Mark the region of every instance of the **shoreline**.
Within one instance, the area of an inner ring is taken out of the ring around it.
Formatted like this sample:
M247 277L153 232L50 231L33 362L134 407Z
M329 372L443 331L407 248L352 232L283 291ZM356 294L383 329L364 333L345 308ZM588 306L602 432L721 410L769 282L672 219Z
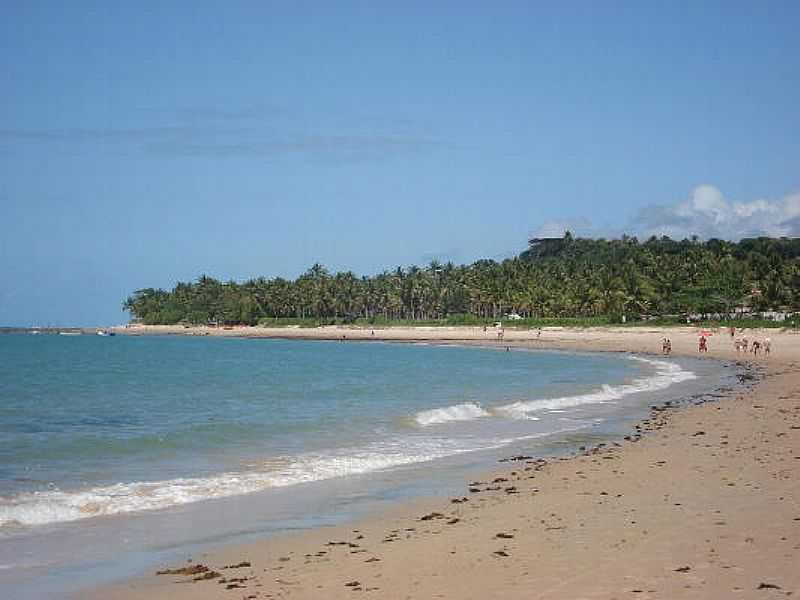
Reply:
M713 577L695 574L719 563L696 551L726 527L705 523L736 488L729 480L717 490L721 498L705 495L692 519L677 508L690 502L673 503L672 511L636 495L636 491L653 501L653 488L684 483L682 497L697 495L697 469L715 471L719 451L732 443L723 423L716 422L719 410L734 420L740 434L746 433L750 412L766 410L753 402L773 403L769 429L788 428L786 414L792 418L794 441L800 440L800 336L769 331L780 357L771 356L763 378L751 389L738 388L721 401L692 406L653 409L626 439L591 449L571 457L548 460L520 459L499 466L485 482L465 487L464 496L451 499L418 499L350 524L276 536L253 543L231 543L178 567L195 567L192 575L149 575L102 587L90 597L130 599L155 597L186 598L350 597L359 592L382 598L473 597L573 598L578 597L671 597L727 597L738 591L749 593L754 587L722 585L723 576L733 573L731 564ZM800 579L787 565L800 557L800 506L785 504L762 510L749 499L743 506L755 530L778 520L792 543L781 559L770 546L750 567L762 569L761 561L772 560L779 567L765 585L778 585L782 591L797 589ZM658 355L645 345L655 333L675 336L675 330L647 330L648 338L628 336L623 347L618 340L620 332L604 329L575 332L561 329L544 344L507 338L502 345L583 351L628 351ZM662 545L693 550L669 570L661 547L661 561L631 553L630 548L659 539ZM559 584L570 561L603 563L603 578L610 581L600 594L596 582L573 577ZM389 341L436 341L488 345L485 340L432 338L415 329ZM684 329L673 342L674 355L690 355L695 331ZM639 581L658 580L658 585L639 583L625 591L629 561L638 565ZM738 449L739 464L729 470L742 474L748 467L755 447ZM779 502L796 493L800 460L794 460L787 478L790 490ZM735 351L712 347L711 357L737 361ZM717 452L692 452L700 443L715 438ZM736 551L758 549L754 535L745 535L752 547L741 549L741 539L734 544ZM712 554L720 554L728 543L717 535ZM666 518L677 510L683 522L678 527ZM687 461L663 460L663 456L686 454ZM779 594L779 589L765 586L763 594ZM301 339L339 339L318 334ZM622 512L636 519L619 521ZM785 440L792 433L774 432ZM772 482L758 481L759 490ZM245 562L250 566L224 569ZM692 440L688 448L676 443ZM641 522L650 522L643 534ZM691 462L705 463L685 468Z
M300 340L407 342L455 342L495 347L524 345L532 348L577 350L582 351L624 351L662 355L659 344L662 337L669 337L672 342L672 355L698 356L697 341L700 332L710 331L708 356L732 359L752 359L748 353L735 353L727 328L709 329L693 325L664 327L636 326L577 327L555 326L536 329L514 328L513 324L502 328L463 326L436 326L418 327L402 326L374 327L337 325L303 328L298 326L276 327L254 326L215 327L205 326L153 325L132 325L113 327L108 330L126 336L173 336ZM777 349L784 342L800 342L800 330L784 329L749 329L737 329L736 338L762 339L771 338Z

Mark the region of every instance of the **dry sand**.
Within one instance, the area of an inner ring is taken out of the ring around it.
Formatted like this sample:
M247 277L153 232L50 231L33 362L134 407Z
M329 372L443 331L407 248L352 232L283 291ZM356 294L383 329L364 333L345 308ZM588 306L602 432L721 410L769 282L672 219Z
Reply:
M672 340L673 354L686 355L697 355L699 333L708 330L695 327L607 327L585 328L545 327L538 330L508 326L501 328L487 327L383 327L331 326L312 328L290 327L251 327L243 326L224 328L197 326L132 325L113 328L115 332L126 335L175 335L348 341L452 342L507 346L522 345L530 347L657 353L661 352L661 339L666 336ZM773 346L783 358L787 358L787 352L800 351L800 334L774 329L766 330L737 330L737 340L746 337L749 341L770 338ZM727 329L711 329L708 356L720 358L753 358L751 354L737 356Z
M524 599L775 598L800 593L800 334L748 331L748 339L771 337L773 353L768 359L746 355L765 376L756 386L739 388L730 398L697 406L654 410L635 435L605 447L590 449L573 458L545 462L532 459L506 462L499 471L467 485L459 498L418 501L399 507L396 511L342 527L320 529L244 545L234 545L169 568L195 567L195 575L149 575L99 590L94 597L106 599L183 598L383 598ZM541 333L506 330L503 344L588 350L660 351L660 338L670 336L675 354L697 354L697 331L689 328L661 329L606 328L586 330L546 329ZM480 328L404 329L375 330L375 337L396 340L428 340L491 343ZM314 330L278 330L279 337L374 339L370 330L325 328ZM709 358L736 358L729 335L719 331L711 339ZM248 335L269 335L276 330L252 329ZM219 331L223 335L243 335L243 330Z

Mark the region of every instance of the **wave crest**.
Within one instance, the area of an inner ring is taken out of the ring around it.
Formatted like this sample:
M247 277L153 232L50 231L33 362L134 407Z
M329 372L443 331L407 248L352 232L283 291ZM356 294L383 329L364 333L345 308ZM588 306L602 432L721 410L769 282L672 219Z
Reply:
M223 473L208 477L182 478L161 481L121 483L73 491L50 490L23 494L13 498L0 498L0 526L10 528L80 520L86 518L162 509L209 499L228 497L281 487L383 470L406 465L425 462L467 452L498 447L507 441L485 441L475 445L464 445L454 440L416 441L397 439L358 448L343 449L331 454L309 454L291 459L282 467L275 469L277 460L262 463L258 470Z
M467 421L489 416L489 413L479 405L474 403L463 403L457 405L422 411L415 415L415 419L416 423L422 426L426 426L456 421Z
M676 383L697 378L693 372L682 369L680 365L670 362L645 358L636 356L628 356L630 360L636 361L652 365L656 368L655 374L635 379L628 383L612 386L605 383L599 390L579 395L556 398L519 401L492 409L493 413L517 419L530 419L530 413L543 410L557 410L589 404L612 402L632 394L663 390Z

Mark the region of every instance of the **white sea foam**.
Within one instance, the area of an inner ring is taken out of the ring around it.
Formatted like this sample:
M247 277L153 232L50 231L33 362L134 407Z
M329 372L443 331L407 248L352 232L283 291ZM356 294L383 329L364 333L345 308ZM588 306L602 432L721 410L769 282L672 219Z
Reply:
M464 421L476 419L489 416L489 413L479 405L474 403L464 403L456 405L423 411L416 414L415 421L420 425L425 426L456 421Z
M583 405L590 404L613 402L632 394L663 390L676 383L697 378L694 373L683 369L680 365L670 362L633 356L628 359L648 364L655 367L655 374L638 378L626 383L612 386L605 384L597 390L583 394L556 398L520 401L492 409L491 413L518 419L526 419L531 417L530 413L545 410L554 412Z
M310 454L290 460L282 468L274 469L274 460L264 464L260 470L223 473L212 477L196 478L181 478L163 481L124 483L78 491L51 490L21 495L13 498L0 498L0 526L28 526L71 521L98 516L105 516L161 509L208 499L221 498L303 483L377 471L405 465L424 462L468 452L505 446L511 440L491 440L478 444L471 444L449 440L411 440L399 438L360 448L345 449L327 454Z
M545 410L551 413L561 413L582 405L612 402L632 394L662 390L675 383L697 378L694 373L683 369L680 365L671 362L634 356L629 356L630 360L641 362L655 367L655 373L620 385L603 384L596 390L587 393L571 396L520 401L486 410L476 403L466 403L440 408L422 411L416 414L414 419L420 426L426 426L458 421L465 421L494 416L517 419L540 420L533 413Z
M655 374L635 379L627 383L615 386L604 384L597 390L578 395L554 398L520 401L486 410L476 403L467 403L418 412L414 417L417 424L424 426L496 416L516 419L539 420L530 413L545 410L552 413L561 413L581 405L613 402L632 394L665 389L675 383L696 378L695 374L684 369L675 363L633 356L628 359L648 364L655 367Z
M244 494L304 483L372 472L478 451L497 449L517 441L542 437L576 429L571 428L510 438L498 438L473 442L444 439L416 440L397 438L358 449L346 449L335 453L302 456L288 462L285 467L278 470L231 472L205 478L182 478L164 481L125 483L79 491L63 491L53 490L22 495L14 498L0 498L0 527L31 526L73 521L100 516L107 516L162 509L204 500Z

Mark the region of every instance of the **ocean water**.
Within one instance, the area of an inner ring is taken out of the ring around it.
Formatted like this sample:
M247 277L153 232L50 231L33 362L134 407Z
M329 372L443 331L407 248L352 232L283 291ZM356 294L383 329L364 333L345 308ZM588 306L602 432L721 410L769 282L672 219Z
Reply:
M518 451L543 454L599 436L615 434L657 400L699 393L725 383L726 369L715 361L666 360L621 354L585 354L434 345L166 337L0 335L0 584L20 597L58 596L79 572L84 584L133 573L154 561L209 544L293 528L337 522L373 505L416 494L445 493L457 489L470 470L490 468L500 456Z

